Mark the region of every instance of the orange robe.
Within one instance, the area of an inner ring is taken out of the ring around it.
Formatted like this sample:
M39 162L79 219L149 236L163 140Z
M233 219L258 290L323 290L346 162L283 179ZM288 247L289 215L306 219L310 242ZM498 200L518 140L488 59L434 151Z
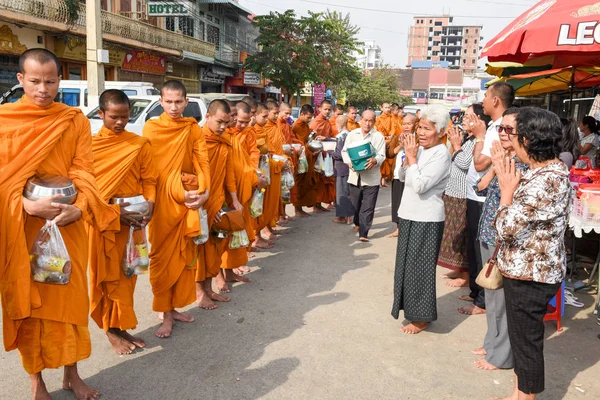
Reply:
M0 109L0 214L0 292L2 308L4 348L8 351L18 348L24 368L31 375L46 369L70 365L88 357L92 351L88 328L88 299L86 269L88 258L88 250L85 222L93 224L105 234L103 243L109 248L114 245L114 236L119 228L119 213L115 207L110 207L103 202L95 182L89 122L80 110L58 103L42 108L35 105L24 95L18 102L3 105ZM47 221L23 213L22 192L27 180L34 175L42 176L57 175L71 178L78 193L75 206L82 210L82 219L59 228L70 256L72 268L69 284L61 285L34 282L31 275L29 251L37 234Z
M278 119L278 125L283 135L284 140L284 144L292 145L293 144L299 144L304 145L295 136L290 125L286 120ZM292 164L294 172L298 170L299 156L295 149L292 146L292 155L290 156L287 154ZM297 202L298 194L298 190L295 184L290 191L290 201L293 205L293 203ZM285 214L285 210L283 209L279 211L283 215ZM285 206L282 202L282 207L286 207Z
M356 121L349 119L348 118L347 129L350 131L354 131L352 130L358 129L360 128L360 124Z
M337 136L339 133L336 125L337 115L333 115L329 120L330 123L332 127L333 137L337 137Z
M209 159L211 183L210 188L210 195L204 207L208 215L209 229L211 228L216 215L224 206L227 201L226 196L226 192L236 192L236 184L231 149L231 142L232 138L228 130L220 136L215 134L205 125L202 129L206 141ZM196 273L196 282L202 282L209 278L216 277L219 272L222 255L226 247L227 241L223 239L214 239L211 237L206 243L198 247L198 265Z
M402 128L403 121L403 117L399 116L400 115L395 115L394 118L394 134L397 135L402 133L403 131L403 126Z
M231 163L232 163L235 176L236 191L239 202L244 206L244 220L246 224L246 230L250 243L255 239L254 227L250 213L249 205L253 194L253 189L258 183L258 175L256 171L257 167L255 166L243 144L238 139L239 134L231 137L231 146L229 150ZM227 245L221 259L221 268L228 269L234 269L245 265L248 261L248 248L228 249L229 238L225 240ZM229 204L232 200L227 192L226 198Z
M198 248L191 239L200 234L199 211L188 209L185 205L185 191L182 180L181 171L193 174L198 178L198 193L202 193L211 186L206 142L202 131L194 118L182 118L174 119L164 113L157 119L149 120L144 127L143 136L150 139L154 156L155 167L159 174L156 197L156 204L153 217L149 224L149 239L151 247L150 258L150 281L154 295L153 310L159 312L166 312L191 304L196 300L195 285L195 273Z
M303 121L298 119L292 127L292 131L297 140L305 146L305 153L308 165L307 172L303 174L296 174L295 179L296 199L293 203L295 207L303 207L301 206L311 207L315 205L316 201L316 179L314 169L314 160L312 152L306 147L311 130L308 124Z
M325 175L321 173L315 173L316 181L316 203L331 203L335 201L336 194L335 187L335 176L329 177L325 177ZM332 127L328 120L326 119L321 114L312 121L310 126L313 131L316 131L317 136L323 136L327 138L334 138ZM323 157L326 157L326 152L323 152ZM316 159L317 155L315 155L315 161Z
M285 156L282 145L284 144L283 135L277 125L271 121L267 121L264 127L258 125L254 126L257 138L257 143L263 143L268 147L270 162L270 184L266 189L264 196L263 213L260 217L256 218L256 225L255 227L257 232L268 226L274 226L274 221L278 219L280 212L279 204L281 199L281 172L285 163L271 159L273 155Z
M377 118L376 125L376 130L382 134L386 139L386 146L390 139L396 132L396 122L395 117L391 114L382 114ZM393 179L393 160L386 159L383 163L380 168L381 177L389 181Z
M257 145L256 134L255 130L253 126L248 126L240 132L235 129L232 130L232 135L236 137L250 158L252 165L257 169L259 165L260 156L260 152Z
M131 197L143 195L146 200L156 203L156 187L158 175L154 167L153 157L149 140L127 131L117 134L103 127L92 139L92 147L97 184L103 198L106 202L115 197ZM122 225L121 230L116 236L115 250L112 254L100 252L97 245L101 240L100 232L93 228L88 228L90 255L89 259L90 279L90 300L91 316L100 328L106 331L112 328L124 330L134 329L137 325L133 299L137 276L126 277L121 268L121 263L125 254L130 230L128 226Z

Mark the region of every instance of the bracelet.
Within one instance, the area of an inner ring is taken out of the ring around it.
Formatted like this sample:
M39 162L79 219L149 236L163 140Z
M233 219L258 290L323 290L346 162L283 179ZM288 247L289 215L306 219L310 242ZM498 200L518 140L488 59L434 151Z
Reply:
M509 207L513 204L512 203L510 204L500 204L499 207Z
M475 142L475 144L480 143L486 142L485 141L484 139L476 139Z

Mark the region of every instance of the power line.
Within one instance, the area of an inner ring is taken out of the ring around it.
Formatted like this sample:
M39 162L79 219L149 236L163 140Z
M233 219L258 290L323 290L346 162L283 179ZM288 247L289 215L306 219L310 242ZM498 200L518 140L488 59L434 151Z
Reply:
M326 2L307 0L297 0L299 1L309 3L342 8L359 10L364 11L376 12L390 14L397 14L413 16L433 17L437 14L416 13L404 12L402 11L386 10L367 8L362 7L348 6L340 4L324 3ZM515 16L493 16L489 15L485 16L465 15L455 15L455 14L451 17L466 18L496 19L515 19Z

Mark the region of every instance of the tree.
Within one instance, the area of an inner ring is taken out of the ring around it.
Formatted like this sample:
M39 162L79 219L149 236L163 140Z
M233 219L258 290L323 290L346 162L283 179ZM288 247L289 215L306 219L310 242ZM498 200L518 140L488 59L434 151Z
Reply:
M257 43L260 49L258 53L247 58L245 68L255 72L259 72L272 81L274 85L286 90L288 94L296 93L305 82L315 82L336 85L343 81L359 79L360 74L354 63L354 59L351 54L360 44L355 36L359 29L351 24L348 15L344 17L337 12L317 13L309 12L309 16L297 18L293 10L288 10L283 13L273 12L267 15L257 16L256 21L260 31Z
M370 107L377 108L385 102L389 103L412 104L412 100L410 97L402 96L398 93L396 80L396 76L393 71L387 68L381 68L368 71L362 74L359 80L354 82L351 81L346 84L347 102L362 109L366 109Z

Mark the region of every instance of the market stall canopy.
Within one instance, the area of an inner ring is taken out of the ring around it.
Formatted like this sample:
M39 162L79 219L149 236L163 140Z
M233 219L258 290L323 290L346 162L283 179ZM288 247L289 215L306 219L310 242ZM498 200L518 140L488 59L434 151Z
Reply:
M508 61L531 65L531 61L543 56L551 56L553 69L572 65L583 66L600 65L600 2L591 4L590 0L542 0L516 19L495 37L488 42L482 52L482 57L487 57L491 61Z
M535 72L552 69L552 64L547 64L530 66L519 63L511 62L490 62L486 64L486 68L485 72L491 75L499 77L507 77L515 75L530 73Z

